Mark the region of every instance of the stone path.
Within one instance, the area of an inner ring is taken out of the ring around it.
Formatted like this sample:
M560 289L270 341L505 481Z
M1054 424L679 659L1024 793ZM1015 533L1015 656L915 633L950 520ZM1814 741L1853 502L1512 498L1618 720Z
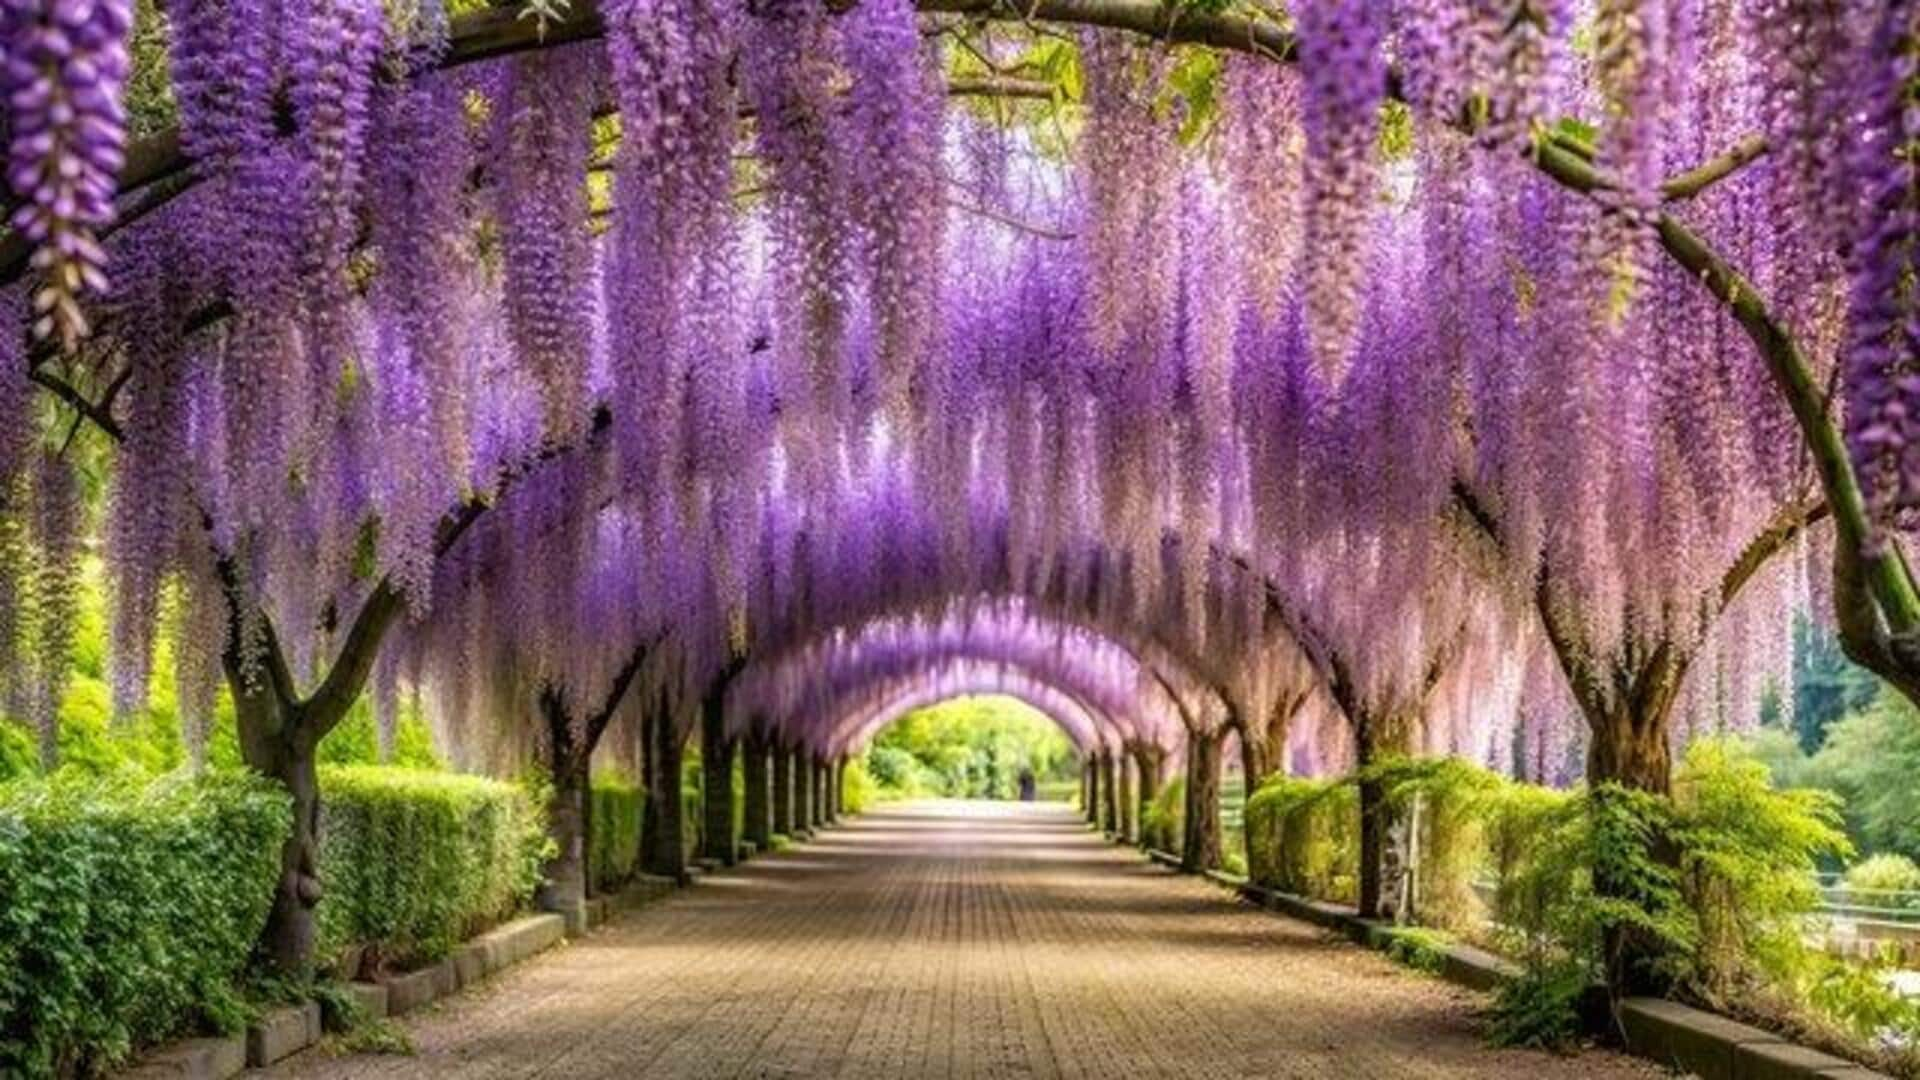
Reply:
M721 874L516 969L430 1012L403 1020L418 1051L414 1057L301 1055L273 1071L285 1077L635 1077L715 1080L725 1077L966 1078L1303 1077L1651 1077L1659 1072L1603 1050L1569 1057L1485 1048L1474 1016L1484 999L1413 973L1311 928L1234 903L1217 887L1162 870L1089 834L1063 807L929 802L874 811L796 848Z

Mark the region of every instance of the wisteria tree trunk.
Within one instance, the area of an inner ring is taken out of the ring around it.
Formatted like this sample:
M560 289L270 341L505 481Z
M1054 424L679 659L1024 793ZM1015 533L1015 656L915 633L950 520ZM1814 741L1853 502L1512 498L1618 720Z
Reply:
M703 855L724 865L734 865L738 860L733 791L733 773L736 744L727 734L721 694L710 694L702 706L702 751L704 828L703 833Z
M756 726L748 731L743 740L743 776L746 788L743 800L745 820L743 827L745 839L762 852L769 850L774 827L769 772L771 749L769 740Z
M825 826L835 824L835 818L831 790L832 766L825 760L817 757L814 762L814 771L816 786L815 804L817 820L820 825Z
M1389 880L1390 839L1397 824L1388 801L1385 783L1369 773L1371 767L1390 757L1408 752L1408 741L1416 725L1413 716L1389 711L1362 710L1353 718L1356 741L1356 762L1361 777L1358 783L1360 822L1360 857L1357 907L1362 918L1382 918L1387 912L1388 888L1397 882Z
M1664 797L1671 794L1672 766L1670 720L1688 661L1685 650L1666 642L1651 651L1636 669L1616 672L1613 695L1594 696L1594 682L1583 677L1577 694L1590 727L1587 776L1596 801L1608 798L1609 785ZM1660 994L1670 989L1670 980L1662 974L1663 943L1634 927L1617 923L1606 928L1602 939L1607 986L1616 999L1639 994ZM1600 896L1645 906L1643 876L1621 861L1602 859L1593 868L1593 889ZM1657 863L1672 865L1677 857L1671 837L1655 832L1647 855Z
M646 790L647 816L643 824L643 870L681 882L687 881L686 855L681 790L683 747L678 727L668 710L662 706L644 721L648 780Z
M1187 757L1187 781L1185 795L1185 823L1180 867L1189 873L1218 869L1222 860L1221 818L1219 810L1221 735L1217 733L1190 733Z
M272 690L264 676L247 678L230 671L229 682L234 692L238 738L243 761L258 773L281 784L291 796L293 827L281 850L280 873L257 953L275 971L301 977L312 970L315 936L314 909L323 894L316 869L319 805L319 793L315 753L319 737L313 724Z
M1118 835L1124 831L1120 813L1120 797L1115 754L1110 750L1102 750L1099 757L1103 802L1102 814L1106 831Z
M797 746L791 751L792 763L794 802L793 811L796 828L802 832L810 830L814 825L813 794L814 788L811 765L812 757L804 747Z
M1167 752L1157 746L1142 743L1133 745L1131 751L1135 764L1137 780L1134 793L1134 817L1136 824L1136 838L1144 842L1146 822L1150 807L1158 795Z
M315 938L314 910L322 895L317 865L320 798L316 762L317 744L343 719L369 679L378 645L399 609L398 597L382 586L365 602L328 674L314 694L302 699L270 621L262 618L260 654L251 665L242 659L238 631L241 596L229 564L221 563L231 625L221 658L235 706L237 736L243 761L256 772L283 785L291 799L292 827L281 851L279 879L256 952L270 969L299 979L311 973Z
M588 890L588 761L591 749L580 746L572 720L557 691L549 688L540 695L539 705L547 736L542 752L549 788L546 825L555 850L542 869L543 879L535 901L542 910L561 913L568 919L570 930L575 931Z
M847 760L843 755L832 762L829 775L831 804L835 820L845 815L845 772Z
M1119 839L1126 844L1137 843L1138 836L1137 801L1133 794L1138 790L1138 779L1133 774L1132 755L1123 749L1117 752L1115 758L1116 763L1115 770L1120 793L1119 802L1119 824L1117 828Z
M794 832L796 819L794 815L795 791L792 753L779 746L776 740L769 738L767 751L772 767L772 829L777 834L791 836Z
M1080 800L1085 820L1090 823L1095 823L1097 816L1095 801L1094 767L1091 758L1084 758L1080 772L1080 781L1081 785Z

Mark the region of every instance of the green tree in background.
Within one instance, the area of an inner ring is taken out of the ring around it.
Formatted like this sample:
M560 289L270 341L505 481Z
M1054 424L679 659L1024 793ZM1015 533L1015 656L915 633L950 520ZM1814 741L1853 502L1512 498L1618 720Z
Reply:
M1792 667L1793 681L1793 727L1802 752L1815 754L1825 742L1828 727L1842 717L1866 708L1878 694L1879 681L1869 672L1853 664L1844 654L1835 634L1802 615L1795 620Z
M1056 724L1042 713L1015 699L999 696L961 697L909 713L882 730L867 750L866 767L883 797L933 796L959 798L1017 799L1021 773L1029 770L1038 784L1074 777L1073 748Z

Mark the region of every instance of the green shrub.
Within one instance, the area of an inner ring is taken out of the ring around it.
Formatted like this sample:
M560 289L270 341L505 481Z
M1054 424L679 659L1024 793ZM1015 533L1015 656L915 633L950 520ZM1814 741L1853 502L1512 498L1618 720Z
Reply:
M1443 968L1448 950L1454 943L1452 936L1443 931L1419 926L1392 927L1386 931L1386 953L1390 958L1408 967L1430 974L1438 974Z
M1564 1049L1574 1042L1581 1030L1580 1003L1591 982L1590 973L1576 966L1557 965L1540 969L1529 969L1519 978L1502 983L1496 990L1488 1031L1488 1040L1495 1046Z
M320 958L333 961L349 946L365 946L367 965L406 967L443 957L454 944L511 914L529 898L540 879L540 864L550 849L541 809L521 786L471 776L371 766L323 767L319 870L324 894L317 910Z
M1489 872L1489 842L1486 824L1490 809L1499 803L1512 781L1458 757L1423 758L1400 757L1377 764L1369 772L1383 782L1388 802L1398 816L1416 822L1413 914L1422 924L1465 933L1484 926L1487 910L1474 885Z
M1728 740L1708 739L1691 744L1674 782L1680 889L1692 921L1691 944L1682 975L1689 989L1712 1003L1721 1003L1746 994L1761 985L1792 978L1806 960L1805 921L1821 901L1814 874L1820 859L1851 855L1835 797L1825 792L1773 789L1766 767Z
M1248 801L1245 809L1250 875L1256 884L1315 899L1352 903L1357 893L1359 812L1357 787L1345 778L1319 780L1277 775L1266 780Z
M612 890L632 878L638 855L644 800L644 790L615 772L593 778L590 789L588 865L592 883L596 890Z
M75 774L0 789L0 1075L29 1077L94 1072L124 1060L138 1047L196 1028L236 1029L247 1014L234 988L265 922L278 874L279 852L290 826L290 802L280 790L264 781L237 773L216 773L197 779L172 776L151 782L135 777L97 778Z
M1533 966L1539 966L1546 953L1558 950L1559 914L1556 905L1568 899L1577 885L1584 888L1585 875L1582 807L1576 795L1533 785L1514 784L1506 786L1489 806L1483 829L1494 888L1492 919L1499 942Z
M1148 805L1141 823L1142 841L1149 848L1179 854L1183 844L1185 788L1183 778L1176 778L1165 784Z
M848 761L843 773L843 802L845 810L851 814L863 813L875 800L877 793L876 785L862 757L855 757Z
M1883 853L1860 861L1846 871L1843 880L1852 903L1865 906L1889 908L1899 907L1920 908L1920 865L1904 855Z

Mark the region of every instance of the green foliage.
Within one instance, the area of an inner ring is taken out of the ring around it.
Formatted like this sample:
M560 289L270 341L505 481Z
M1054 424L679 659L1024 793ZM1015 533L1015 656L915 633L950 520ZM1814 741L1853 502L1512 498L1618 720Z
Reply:
M1006 697L978 696L958 698L906 714L879 733L866 753L866 767L876 785L878 798L940 797L1002 799L1018 798L1021 771L1030 771L1038 782L1073 777L1074 759L1070 744L1054 722L1025 704Z
M4 785L10 781L31 777L38 769L37 750L32 735L21 725L0 720L0 785Z
M136 1048L195 1028L236 1029L248 1015L234 987L263 926L278 874L278 853L291 824L287 797L267 782L233 773L145 782L133 776L96 779L77 772L0 789L0 1075L31 1077L93 1072L125 1060Z
M1820 966L1803 942L1804 922L1818 900L1813 874L1817 861L1846 851L1835 802L1823 793L1773 788L1766 766L1732 741L1695 741L1676 775L1672 800L1607 784L1575 797L1515 792L1497 807L1489 831L1497 880L1495 915L1503 941L1528 967L1527 991L1503 994L1496 1008L1495 1029L1512 1041L1529 1042L1557 1026L1548 1022L1552 998L1564 998L1569 1028L1575 994L1554 991L1598 976L1608 946L1621 949L1614 962L1634 965L1629 973L1724 1008L1783 996L1811 1003L1809 973Z
M1417 926L1393 927L1386 931L1386 952L1389 957L1402 965L1430 974L1438 974L1443 968L1448 949L1455 943L1452 936L1443 931Z
M1383 783L1388 803L1397 817L1416 822L1414 911L1422 923L1462 932L1483 925L1486 916L1485 905L1473 886L1488 872L1489 846L1486 826L1491 811L1516 784L1504 777L1456 757L1428 758L1390 757L1367 771Z
M638 855L645 794L641 787L618 773L609 772L593 778L590 787L588 870L595 890L610 891L632 878Z
M877 798L877 784L863 758L853 758L847 762L842 778L844 807L848 813L857 814L865 811Z
M1836 721L1826 729L1826 743L1811 760L1804 779L1809 784L1834 791L1844 799L1846 823L1857 846L1868 851L1892 851L1920 859L1920 785L1912 781L1920 772L1920 714L1899 694L1884 694L1869 708Z
M1146 808L1141 825L1143 843L1150 848L1179 854L1183 842L1185 790L1184 778L1176 778L1165 784Z
M1488 1039L1496 1047L1528 1047L1561 1050L1568 1048L1580 1034L1580 1002L1590 984L1590 973L1576 965L1562 964L1526 971L1520 978L1504 983L1496 990L1494 1004L1489 1018Z
M541 810L523 787L476 777L385 767L358 766L323 768L319 867L324 893L317 910L320 958L331 960L349 946L366 946L365 964L404 967L441 958L456 943L511 914L530 897L540 878L540 865L550 851Z
M406 1029L389 1018L369 1018L364 1022L349 1028L338 1037L334 1045L342 1054L353 1054L400 1056L414 1056L415 1048Z
M1789 978L1804 956L1804 919L1820 902L1813 874L1819 859L1851 855L1835 798L1826 792L1774 789L1765 766L1727 740L1711 739L1692 743L1675 783L1674 800L1678 821L1674 839L1679 851L1679 885L1694 925L1686 979L1692 991L1714 1002L1724 1002L1760 983Z
M1870 707L1881 685L1876 677L1847 659L1836 635L1803 615L1795 619L1792 666L1793 720L1795 736L1803 753L1814 754L1826 741L1827 728L1844 716Z
M436 770L446 767L433 748L431 732L416 701L409 699L401 701L395 732L393 755L390 761L382 763L379 759L378 736L373 710L368 699L363 697L353 705L338 725L319 744L316 757L322 765L362 765L385 764L406 768Z
M1887 972L1881 965L1863 965L1816 952L1808 957L1798 988L1807 1006L1819 1017L1839 1025L1844 1034L1871 1045L1893 1045L1902 1075L1920 1075L1920 1063L1914 1060L1920 1040L1920 1005L1898 993L1887 981Z
M1275 776L1265 781L1249 800L1245 809L1250 875L1256 883L1285 892L1329 901L1353 902L1357 892L1359 864L1359 816L1357 787L1345 778L1321 779Z
M1920 865L1904 855L1882 853L1860 861L1848 869L1844 876L1844 884L1851 894L1851 902L1867 906L1920 908ZM1912 894L1905 896L1892 894Z

